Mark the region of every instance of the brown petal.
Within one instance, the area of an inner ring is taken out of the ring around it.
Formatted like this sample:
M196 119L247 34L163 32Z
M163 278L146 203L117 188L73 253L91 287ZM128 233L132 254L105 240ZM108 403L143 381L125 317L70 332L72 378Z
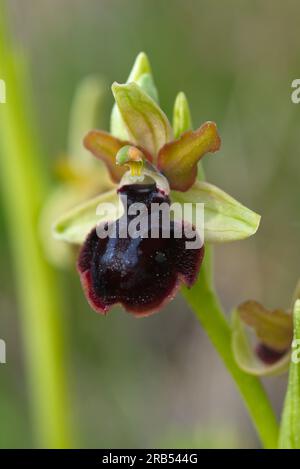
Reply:
M117 166L115 161L115 157L117 153L123 146L128 144L128 142L120 140L106 132L99 130L92 130L84 137L84 146L97 158L101 159L105 163L107 167L111 177L114 182L118 183L126 171L126 167Z
M164 145L160 150L158 156L158 167L168 179L172 189L185 192L192 186L196 179L197 175L197 162L208 152L216 152L220 147L221 141L217 129L216 124L212 122L207 122L195 131L187 131L178 139Z

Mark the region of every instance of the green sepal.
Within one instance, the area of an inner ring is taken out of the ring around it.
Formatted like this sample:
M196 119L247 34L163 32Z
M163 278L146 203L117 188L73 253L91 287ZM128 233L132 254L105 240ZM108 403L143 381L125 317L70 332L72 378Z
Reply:
M106 88L103 81L96 76L91 75L86 77L81 81L76 89L72 104L70 115L70 119L68 137L68 147L67 152L70 163L74 169L79 171L89 169L95 167L95 161L90 156L83 145L83 139L87 132L94 128L99 128L99 120L102 116L104 97Z
M154 100L157 93L153 87L155 88L154 83L152 77L152 73L150 64L149 60L147 56L144 52L140 52L136 58L134 64L127 80L127 83L133 82L138 83L141 87L146 86L145 92L150 92L154 94L154 96L150 95ZM122 140L128 140L128 133L118 108L116 104L114 104L111 114L110 127L110 133L116 137ZM145 78L145 76L150 76L152 80L152 85L149 84L149 78Z
M122 84L114 83L112 86L112 91L121 115L128 132L130 142L145 149L155 158L159 150L166 143L172 139L172 129L166 116L154 100L146 93L142 90L140 86L133 82L128 84Z
M192 187L187 192L173 191L171 193L173 200L182 203L191 203L195 206L196 203L204 203L204 233L205 237L204 242L218 243L239 240L247 238L252 235L257 231L260 221L260 216L251 210L241 204L222 190L213 185L203 181L196 181ZM193 223L195 221L189 220Z
M192 121L191 114L188 102L186 96L183 92L179 92L175 100L173 112L173 126L174 138L176 139L180 137L182 133L192 129Z

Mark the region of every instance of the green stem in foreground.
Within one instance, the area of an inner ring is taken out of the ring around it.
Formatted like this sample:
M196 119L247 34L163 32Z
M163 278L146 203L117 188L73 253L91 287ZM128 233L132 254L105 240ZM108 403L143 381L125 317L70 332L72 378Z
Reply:
M69 405L67 391L64 362L64 335L62 329L62 314L58 291L54 272L45 259L40 245L38 233L38 214L43 200L44 186L43 173L39 167L40 156L36 148L34 133L31 127L32 118L27 98L29 88L24 72L22 60L14 53L5 30L5 12L3 2L0 8L0 62L1 78L5 80L7 92L6 103L0 105L0 167L1 189L7 214L8 230L14 263L16 278L26 365L29 384L29 396L33 415L35 435L39 446L46 447L60 448L72 446L71 432L68 409Z
M209 251L203 267L202 268L197 282L192 289L183 288L183 294L195 313L197 318L200 322L233 378L237 387L241 393L242 397L262 442L265 448L276 448L278 439L278 426L274 412L264 389L259 379L243 372L236 363L231 348L231 329L223 313L211 284L210 278L207 272L210 267Z

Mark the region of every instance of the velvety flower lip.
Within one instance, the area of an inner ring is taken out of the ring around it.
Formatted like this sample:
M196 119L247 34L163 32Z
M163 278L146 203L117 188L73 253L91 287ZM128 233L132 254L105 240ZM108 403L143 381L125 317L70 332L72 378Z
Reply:
M92 308L99 313L105 314L115 304L119 303L128 311L137 316L146 316L157 311L174 297L181 283L185 284L190 287L196 280L204 255L204 247L193 249L186 249L185 244L187 240L182 229L183 236L179 238L174 237L175 222L171 221L170 238L162 237L162 230L160 229L158 238L139 236L135 239L129 235L124 238L119 237L120 227L126 216L130 222L130 216L125 209L124 215L113 223L106 222L106 226L115 225L117 236L99 239L96 228L91 231L81 250L77 265L83 287ZM144 203L148 210L149 217L151 216L152 204L170 203L168 196L158 189L156 184L134 184L124 186L119 189L119 195L123 203L126 194L127 208L133 203L140 202Z

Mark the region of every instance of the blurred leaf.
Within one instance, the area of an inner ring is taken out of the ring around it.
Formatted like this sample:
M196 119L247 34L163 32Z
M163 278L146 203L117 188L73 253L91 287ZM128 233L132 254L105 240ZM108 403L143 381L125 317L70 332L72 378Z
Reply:
M234 428L227 424L225 427L221 422L216 422L216 424L211 426L203 425L205 426L194 429L190 429L186 426L182 430L173 428L171 427L166 435L162 435L154 447L162 448L189 449L201 448L206 449L220 449L237 448L242 447L244 443L242 435Z
M257 337L262 343L275 350L280 351L284 351L289 348L292 340L293 330L293 320L292 315L280 309L270 311L263 307L260 303L251 300L243 303L238 308L238 313L242 321L254 329Z
M292 304L292 308L294 307L295 303L299 298L300 300L300 278L297 283L293 293Z

